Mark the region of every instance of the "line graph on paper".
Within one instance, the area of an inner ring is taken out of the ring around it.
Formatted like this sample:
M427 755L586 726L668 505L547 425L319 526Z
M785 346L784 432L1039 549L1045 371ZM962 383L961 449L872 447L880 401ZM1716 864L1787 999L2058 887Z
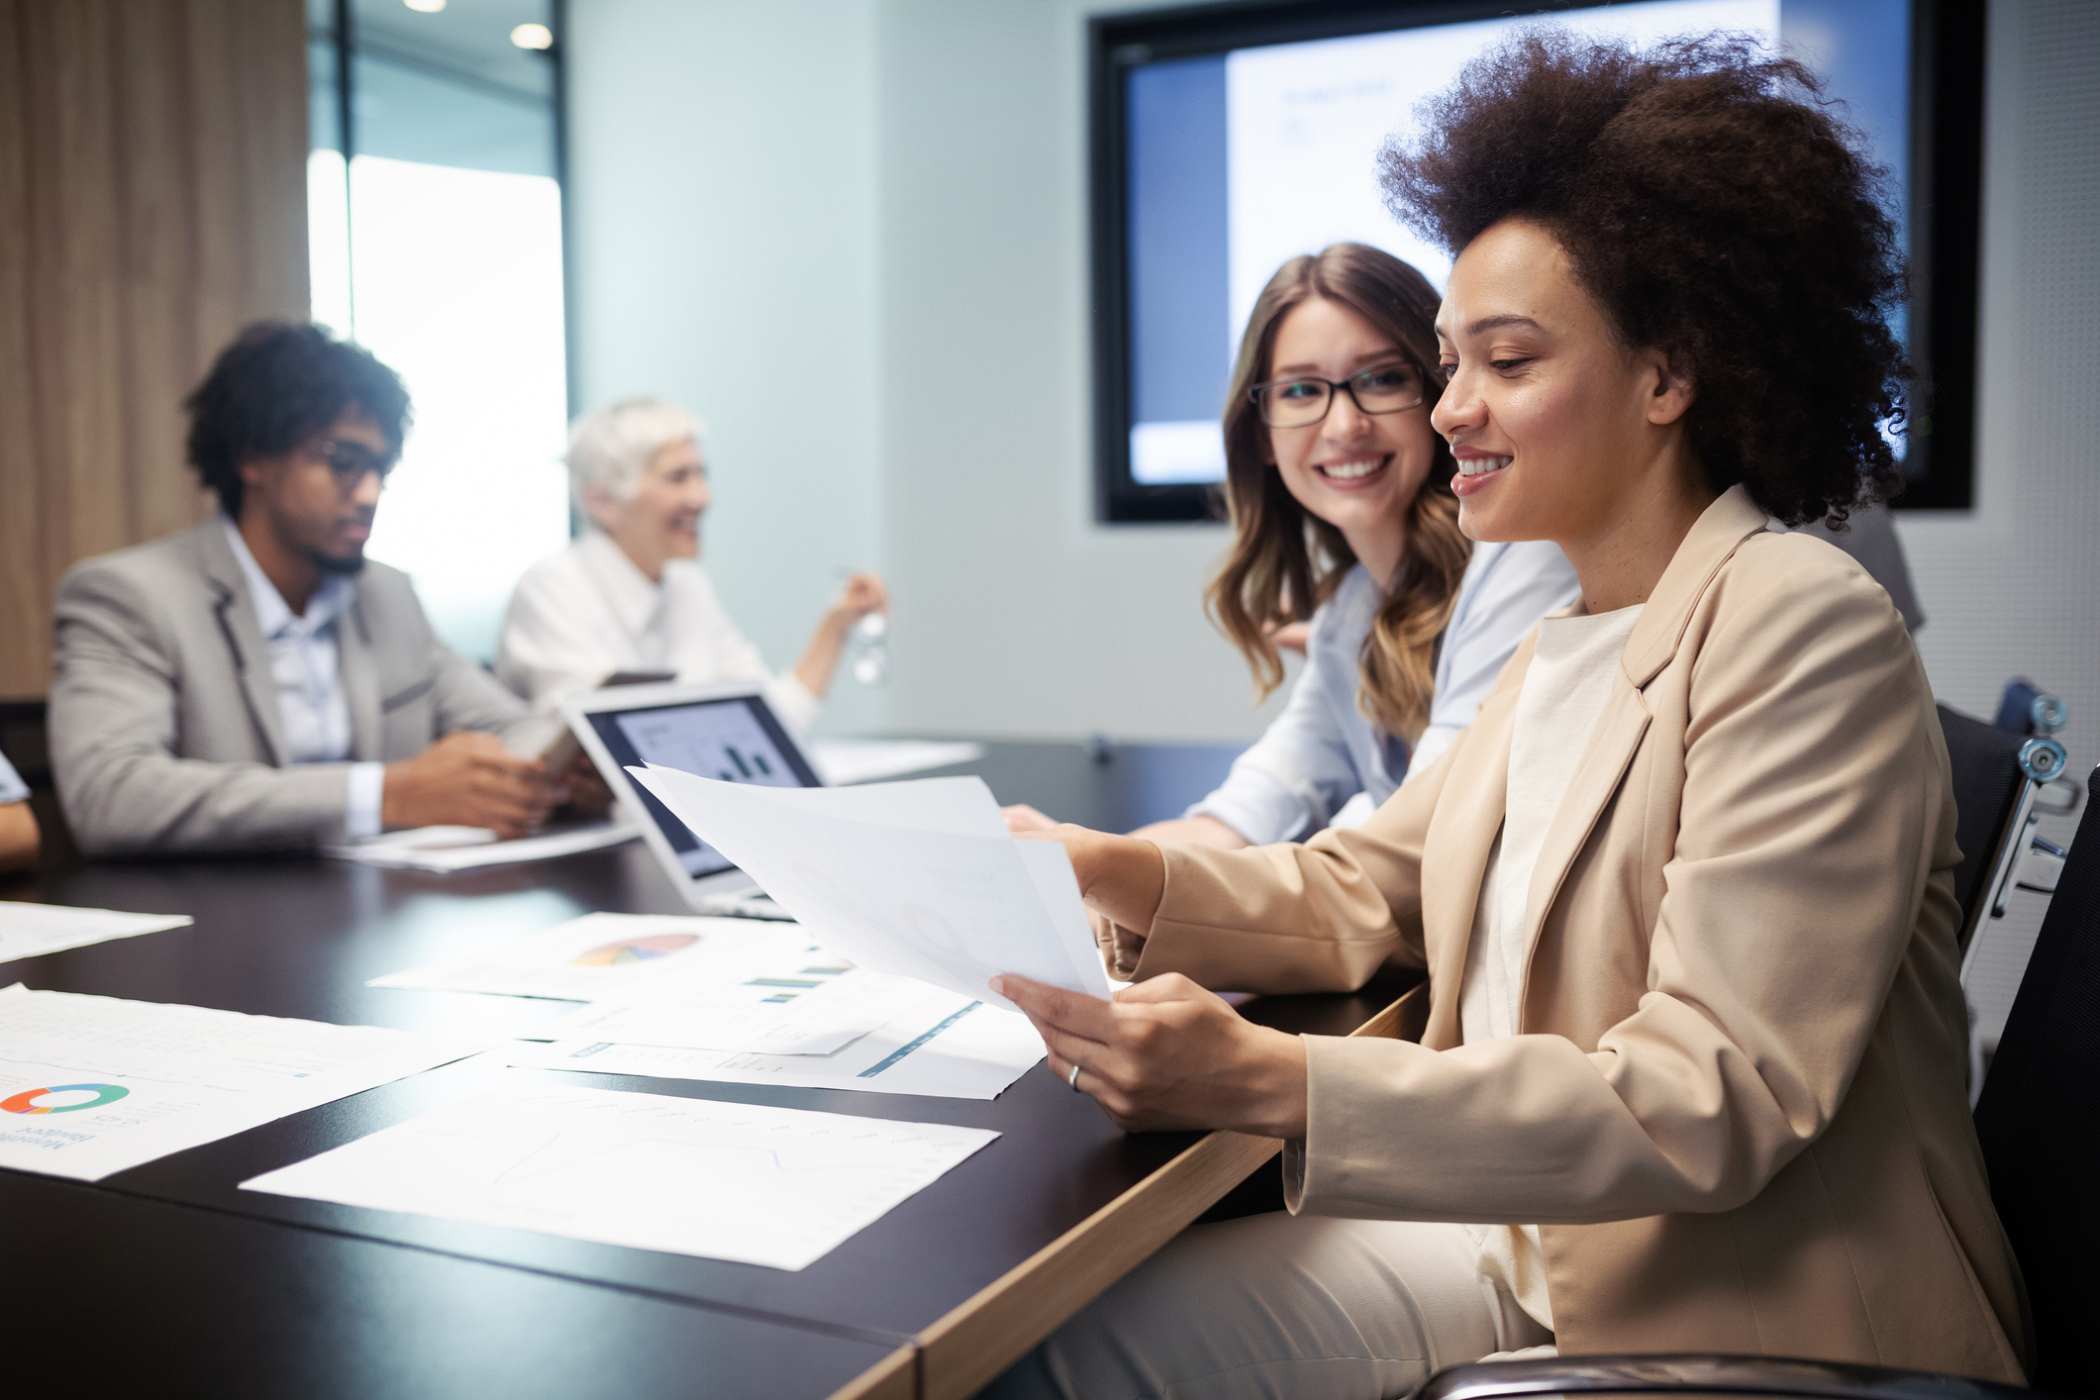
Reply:
M432 1112L247 1183L246 1189L789 1269L805 1267L982 1148L998 1134L979 1129L909 1123L626 1092L536 1086L502 1092Z

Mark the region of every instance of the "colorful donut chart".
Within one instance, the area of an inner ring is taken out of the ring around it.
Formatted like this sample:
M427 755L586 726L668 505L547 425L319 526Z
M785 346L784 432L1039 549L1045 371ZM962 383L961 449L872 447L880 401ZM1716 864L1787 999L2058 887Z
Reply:
M126 1097L130 1091L121 1085L98 1083L84 1083L52 1086L25 1090L0 1101L0 1111L18 1114L45 1114L73 1112L96 1108ZM36 1100L49 1095L79 1091L91 1092L98 1096L87 1101L53 1107L36 1105Z

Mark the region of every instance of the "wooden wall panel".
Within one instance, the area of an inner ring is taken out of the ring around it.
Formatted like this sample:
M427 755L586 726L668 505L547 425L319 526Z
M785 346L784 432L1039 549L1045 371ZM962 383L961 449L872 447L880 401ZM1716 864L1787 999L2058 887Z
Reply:
M65 568L80 558L181 528L209 508L183 463L181 399L239 327L260 317L304 317L308 305L305 170L308 146L305 20L302 0L0 0L0 696L41 695L49 682L51 591Z

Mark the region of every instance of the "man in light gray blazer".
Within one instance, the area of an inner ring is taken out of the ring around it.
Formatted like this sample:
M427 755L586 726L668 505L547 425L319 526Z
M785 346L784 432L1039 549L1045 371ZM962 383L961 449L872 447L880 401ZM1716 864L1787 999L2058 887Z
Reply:
M56 673L49 707L56 786L79 846L88 854L162 854L308 847L400 827L458 823L516 836L535 828L564 793L559 780L526 752L553 737L502 685L438 641L405 574L362 557L385 477L398 457L409 419L409 399L395 374L367 353L308 325L258 324L241 334L190 398L189 461L218 497L224 513L183 533L82 562L62 579L56 603Z

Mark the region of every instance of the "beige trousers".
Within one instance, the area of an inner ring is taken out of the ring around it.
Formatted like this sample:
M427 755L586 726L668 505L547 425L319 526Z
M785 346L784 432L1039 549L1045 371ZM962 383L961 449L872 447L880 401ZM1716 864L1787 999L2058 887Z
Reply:
M1040 1397L1094 1400L1245 1396L1360 1397L1365 1400L1404 1395L1443 1366L1478 1360L1491 1354L1549 1347L1553 1336L1522 1311L1505 1287L1481 1274L1476 1238L1460 1225L1294 1217L1278 1212L1192 1228L1088 1306L983 1393L1004 1400Z

